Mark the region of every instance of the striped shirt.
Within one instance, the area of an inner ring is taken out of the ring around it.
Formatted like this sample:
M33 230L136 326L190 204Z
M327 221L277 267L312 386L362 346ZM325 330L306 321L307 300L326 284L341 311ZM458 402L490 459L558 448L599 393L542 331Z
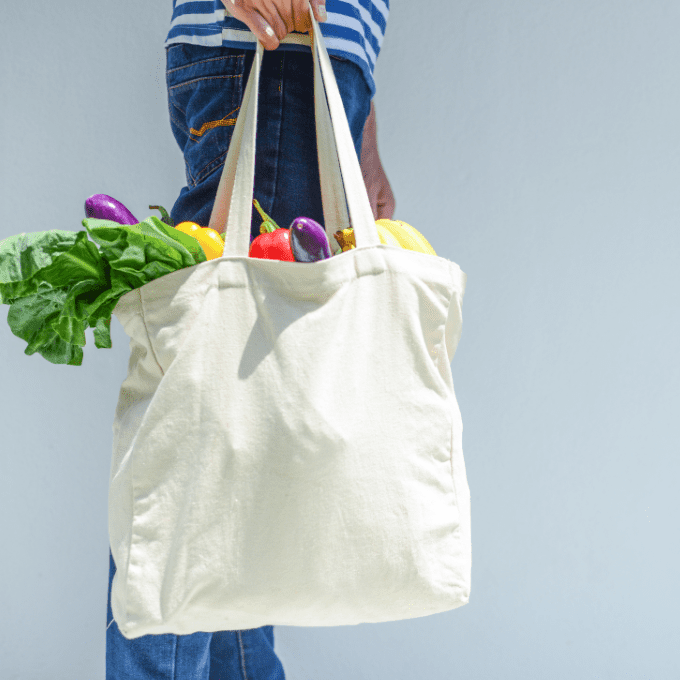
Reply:
M319 24L329 53L345 58L357 64L362 70L373 96L375 92L374 69L384 37L389 10L389 0L326 0L327 21ZM164 46L179 42L210 46L219 46L254 49L256 38L246 25L227 14L222 0L173 0L173 12L171 26ZM309 50L308 46L293 44L282 44L279 49Z

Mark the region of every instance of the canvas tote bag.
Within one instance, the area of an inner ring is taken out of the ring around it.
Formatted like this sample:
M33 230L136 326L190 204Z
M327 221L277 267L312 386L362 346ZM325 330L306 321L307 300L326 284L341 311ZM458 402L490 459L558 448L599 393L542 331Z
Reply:
M449 368L461 333L461 305L467 277L456 264L444 258L380 244L343 106L321 34L312 16L315 102L324 216L330 243L333 232L352 224L358 247L319 262L303 263L249 258L258 85L263 49L259 43L221 180L210 224L226 230L224 256L161 277L122 296L114 312L130 338L130 361L115 413L109 501L109 538L116 569L111 595L112 613L123 635L130 639L152 634L249 629L266 625L333 626L406 619L451 610L469 601L471 570L470 501L461 442L462 424Z

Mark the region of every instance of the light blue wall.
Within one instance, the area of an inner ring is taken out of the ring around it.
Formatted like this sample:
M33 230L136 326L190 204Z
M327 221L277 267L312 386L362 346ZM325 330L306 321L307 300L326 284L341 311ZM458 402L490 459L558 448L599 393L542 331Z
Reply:
M473 586L469 605L451 612L417 620L334 629L276 628L277 646L290 680L475 680L674 679L680 677L678 609L678 480L680 244L680 4L660 0L551 3L429 0L421 5L395 0L376 77L380 152L397 197L397 216L422 230L439 254L457 262L468 275L462 339L452 367L465 427L464 448L472 496ZM127 369L128 341L116 319L112 324L113 350L98 350L90 335L82 367L57 366L23 352L26 343L11 335L3 306L0 325L0 677L4 680L96 680L104 678L104 635L108 558L107 495L113 410ZM171 206L184 181L182 157L170 132L165 99L163 41L169 22L169 2L71 2L58 5L13 2L0 23L0 239L24 231L80 228L85 197L104 192L121 199L141 220L151 203Z

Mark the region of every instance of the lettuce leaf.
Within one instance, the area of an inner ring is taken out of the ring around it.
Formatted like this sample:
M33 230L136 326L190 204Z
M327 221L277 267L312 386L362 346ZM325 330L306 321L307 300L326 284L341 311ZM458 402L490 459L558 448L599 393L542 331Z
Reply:
M7 320L13 333L27 342L26 354L38 353L54 364L82 365L83 357L82 347L86 344L85 328L94 328L95 347L111 348L110 323L113 310L122 295L155 279L182 268L203 262L207 259L199 243L193 237L176 231L153 216L136 225L122 225L108 220L90 219L82 220L86 231L70 232L56 230L15 236L0 241L0 303L10 304Z
M40 281L34 277L38 272L52 264L59 255L68 251L76 242L77 234L73 232L54 230L28 234L24 233L6 238L0 242L0 303L9 304L19 298L34 294Z
M83 353L81 346L65 341L53 327L53 322L57 320L68 293L66 289L54 289L48 284L42 281L35 294L17 300L10 307L7 320L13 333L28 343L24 354L30 355L38 352L49 361L56 364L82 365Z

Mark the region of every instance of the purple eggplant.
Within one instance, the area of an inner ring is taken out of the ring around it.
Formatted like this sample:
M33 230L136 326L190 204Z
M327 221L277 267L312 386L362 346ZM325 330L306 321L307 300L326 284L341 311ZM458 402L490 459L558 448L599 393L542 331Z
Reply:
M330 248L327 236L324 228L311 218L303 217L298 217L291 224L289 229L290 233L290 246L296 262L313 262L330 258L331 254Z
M86 217L110 220L122 225L129 225L138 224L139 222L125 206L114 198L104 194L96 194L89 197L85 203Z

